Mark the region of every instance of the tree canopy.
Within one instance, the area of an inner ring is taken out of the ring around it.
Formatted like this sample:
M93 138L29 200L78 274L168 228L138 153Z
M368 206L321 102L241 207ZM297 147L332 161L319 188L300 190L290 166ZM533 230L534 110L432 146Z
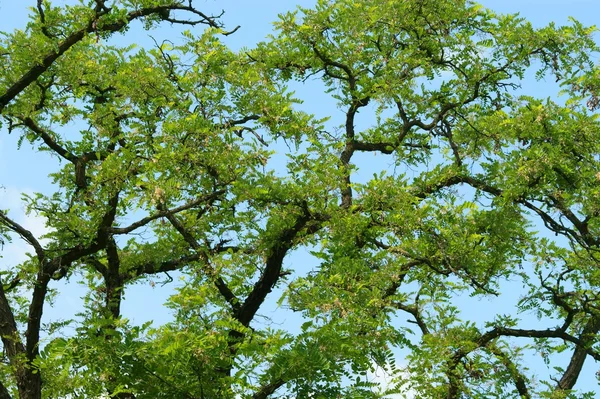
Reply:
M83 398L451 398L592 398L596 393L580 388L584 364L600 361L600 70L594 30L574 20L570 25L537 28L517 15L502 15L468 0L319 0L315 6L281 14L272 36L250 48L231 50L225 38L239 33L189 0L83 0L69 6L38 0L26 27L0 36L0 122L3 129L53 161L54 169L37 171L49 180L51 190L22 197L28 214L43 217L49 232L40 238L15 218L18 209L0 209L0 245L22 239L32 248L23 263L2 265L0 272L0 399ZM164 323L136 325L120 309L125 296L134 284L154 284L157 278L165 281L153 288L173 293L166 304L173 317ZM59 280L62 288L84 283L87 291L73 320L46 319ZM521 83L534 77L560 87L562 96L546 98L522 94ZM154 33L155 46L124 46L119 40L141 29ZM318 95L332 99L327 119L313 115L303 106ZM180 25L183 33L177 37L161 37L160 24ZM503 303L496 314L471 308L476 304ZM301 321L287 325L271 319L280 312ZM390 377L384 385L372 377L378 367Z

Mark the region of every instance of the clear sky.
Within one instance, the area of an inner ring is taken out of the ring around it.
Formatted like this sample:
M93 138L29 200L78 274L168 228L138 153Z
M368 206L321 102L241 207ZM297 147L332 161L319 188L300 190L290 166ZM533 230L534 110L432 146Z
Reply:
M20 151L16 150L18 136L7 134L6 130L0 130L0 209L11 209L11 215L39 236L44 230L43 219L24 216L20 202L21 193L49 190L46 174L57 163L47 155L32 152L28 144L24 144ZM221 0L196 0L195 4L202 9L218 15L222 9L226 11L223 20L229 29L240 24L241 30L226 39L233 48L250 47L271 32L271 22L277 18L277 14L293 8L297 5L310 6L315 2L311 0ZM567 24L569 15L587 25L600 24L600 0L485 0L481 4L500 12L512 13L517 12L538 27L554 21L558 24ZM153 289L148 285L139 285L127 292L123 313L139 324L152 319L159 322L168 318L168 312L157 310L169 294L164 290ZM7 32L26 26L28 7L35 7L36 0L0 0L0 31ZM62 291L55 310L48 309L45 317L67 318L82 308L80 298L84 290L72 284ZM23 254L29 250L24 243L16 241L0 249L0 268L6 268L23 259ZM532 94L543 97L555 94L555 88L547 82L527 81L524 87ZM305 105L307 110L321 116L336 112L332 104L315 96L315 101ZM133 30L121 41L152 44L147 32ZM167 26L152 34L160 37L175 33L177 28ZM311 262L309 257L301 254L288 259L289 263ZM487 311L500 309L496 304L485 304ZM589 376L593 373L589 360L585 375ZM67 1L53 1L58 5ZM592 390L594 385L588 385Z

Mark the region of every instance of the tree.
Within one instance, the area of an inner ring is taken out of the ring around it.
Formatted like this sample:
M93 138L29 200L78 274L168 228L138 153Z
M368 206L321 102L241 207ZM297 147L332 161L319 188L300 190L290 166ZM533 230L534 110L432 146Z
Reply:
M97 0L60 8L39 0L26 30L6 34L1 42L0 105L3 126L39 150L53 155L58 167L48 175L56 191L24 198L28 211L45 217L50 233L37 238L5 210L0 213L0 240L20 238L33 247L26 262L1 270L0 325L4 357L0 367L0 398L319 398L377 398L397 394L428 398L560 398L593 397L575 389L586 358L600 359L600 254L600 126L598 122L600 71L593 61L599 52L590 29L573 20L571 26L536 28L516 15L500 15L466 0L320 0L315 7L281 15L275 36L253 48L234 52L223 43L226 28L187 1L149 0L104 2ZM129 286L174 271L182 278L168 303L174 320L159 326L134 326L120 311ZM41 323L55 280L86 283L89 291L70 335L60 335L61 322ZM157 42L154 48L123 47L110 40L115 32L125 32L136 19L151 29L163 21L185 25L206 25L205 31ZM519 286L523 290L516 306L483 322L459 307L461 297L497 298ZM290 88L305 84L322 89L336 101L338 109L327 121L306 113ZM561 85L565 101L524 96L517 89L530 70ZM304 318L298 330L261 320L261 312L274 302ZM556 368L541 379L521 361L537 355ZM358 178L366 154L394 169ZM385 367L393 380L385 388L370 380L375 366ZM320 263L308 271L292 254L310 252ZM398 360L398 348L409 354Z

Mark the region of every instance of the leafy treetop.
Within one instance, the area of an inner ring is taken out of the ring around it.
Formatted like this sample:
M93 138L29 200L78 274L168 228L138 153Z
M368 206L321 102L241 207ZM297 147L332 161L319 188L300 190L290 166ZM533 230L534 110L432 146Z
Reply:
M4 127L37 149L55 156L56 168L48 175L54 191L24 198L28 212L44 217L50 233L37 238L6 210L0 211L0 241L21 238L33 247L25 262L1 270L0 325L4 357L0 367L0 399L85 398L382 398L397 394L428 398L561 398L594 397L576 388L587 358L600 360L600 267L600 184L599 67L592 61L599 51L591 29L578 23L537 29L517 15L500 15L468 0L319 0L315 7L281 15L274 36L252 48L232 52L221 38L233 32L186 0L85 1L61 8L40 0L25 30L4 34L0 48L5 67L0 72L0 110ZM182 279L167 304L174 318L160 326L134 326L120 310L129 286L170 271ZM88 291L76 321L42 323L44 307L54 296L51 286L57 280L86 283ZM137 19L149 30L161 22L206 27L185 32L181 38L165 38L152 48L122 47L110 35L128 30ZM464 297L499 300L514 287L524 288L516 307L482 322L460 307ZM307 113L290 87L321 87L337 104L338 110L322 121ZM519 86L530 70L561 85L562 101L520 95ZM279 311L301 314L302 327L289 329L260 317L276 301ZM524 366L533 353L555 367L546 377ZM391 379L382 387L369 377L376 367L385 367ZM393 168L359 180L358 170L391 163ZM309 270L294 253L310 252L319 263ZM75 334L60 334L67 323ZM360 161L378 155L372 166Z

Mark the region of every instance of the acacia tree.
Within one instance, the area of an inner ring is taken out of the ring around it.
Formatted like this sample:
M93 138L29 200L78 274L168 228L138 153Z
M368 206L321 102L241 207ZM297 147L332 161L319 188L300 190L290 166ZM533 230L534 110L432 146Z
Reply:
M22 140L54 156L57 168L49 175L56 192L25 197L27 209L44 217L50 232L41 240L17 222L9 210L0 211L0 240L23 239L33 247L27 262L2 268L0 290L0 328L4 356L0 368L0 398L283 398L388 397L395 394L427 398L585 397L576 387L585 359L600 360L599 258L600 130L597 119L599 79L593 30L578 24L537 29L515 15L500 15L469 1L320 0L315 7L282 15L272 39L237 53L223 44L224 27L186 0L103 1L97 0L70 7L54 7L47 1L39 1L25 30L6 34L0 43L4 69L0 72L2 124ZM119 309L129 286L153 275L176 271L182 280L166 305L173 310L173 320L157 327L131 325ZM78 318L70 322L73 334L61 336L58 322L42 332L43 311L54 281L85 281L89 289ZM207 26L147 49L117 46L109 35L124 31L139 18L149 30L161 22ZM459 297L498 298L516 286L523 289L519 303L483 323L456 305ZM307 114L288 87L308 82L329 94L339 107L326 121ZM530 69L561 84L566 101L520 96L517 88ZM274 303L303 317L303 326L291 330L258 317ZM380 154L377 163L395 166L366 179L357 177L365 154ZM538 355L557 368L541 379L520 361ZM384 366L392 378L385 388L370 380L369 371ZM293 253L311 252L319 264L308 271ZM397 348L409 354L399 360Z

